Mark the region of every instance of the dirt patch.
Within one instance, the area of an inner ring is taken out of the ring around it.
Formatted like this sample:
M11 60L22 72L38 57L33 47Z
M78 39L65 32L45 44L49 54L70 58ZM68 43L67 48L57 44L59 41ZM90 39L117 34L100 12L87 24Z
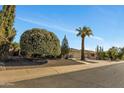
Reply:
M13 60L8 61L10 62L6 62L5 61L4 66L6 69L7 70L20 69L37 68L49 67L62 66L74 65L83 64L72 60L61 59L47 60L47 62L44 62L44 60L41 60L41 62L36 62L34 59L34 61L23 59L18 60L20 59L15 60L17 61ZM40 61L39 59L38 61Z

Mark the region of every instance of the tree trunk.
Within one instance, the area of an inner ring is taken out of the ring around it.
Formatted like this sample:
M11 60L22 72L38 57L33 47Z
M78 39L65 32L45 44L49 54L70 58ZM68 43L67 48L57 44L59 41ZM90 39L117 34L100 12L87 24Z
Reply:
M9 44L5 44L0 47L1 48L0 51L0 60L3 61L4 61L8 60L9 52Z
M82 38L82 43L81 47L82 45L81 52L81 60L85 60L84 49L84 38Z

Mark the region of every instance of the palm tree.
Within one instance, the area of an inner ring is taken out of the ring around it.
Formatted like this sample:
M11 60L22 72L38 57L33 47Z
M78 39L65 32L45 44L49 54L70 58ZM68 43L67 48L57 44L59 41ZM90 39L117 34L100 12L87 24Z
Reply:
M85 25L83 28L79 27L79 28L75 30L78 31L77 36L81 36L82 40L82 44L80 45L82 46L81 51L81 60L85 60L84 51L84 44L85 38L86 36L90 37L88 36L93 35L92 31L89 27L85 27Z

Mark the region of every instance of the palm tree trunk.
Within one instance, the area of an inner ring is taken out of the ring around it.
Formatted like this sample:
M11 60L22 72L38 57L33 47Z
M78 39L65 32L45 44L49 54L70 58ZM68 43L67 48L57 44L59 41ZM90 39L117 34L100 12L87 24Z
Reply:
M82 38L82 42L81 55L81 60L85 60L84 49L84 38Z

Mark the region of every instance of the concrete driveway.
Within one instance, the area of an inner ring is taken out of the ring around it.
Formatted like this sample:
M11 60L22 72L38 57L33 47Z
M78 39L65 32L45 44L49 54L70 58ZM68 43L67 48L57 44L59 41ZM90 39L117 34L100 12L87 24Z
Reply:
M108 87L124 87L124 64L123 62L113 63L104 63L104 62L102 63L91 64L85 65L78 65L68 66L56 67L48 68L40 69L42 68L36 69L20 70L16 70L4 72L0 72L0 79L1 85L0 87L33 87L31 88L35 87L38 88L38 87L42 88L43 87L49 87L56 88L54 87L65 88L72 88L70 87L78 88L82 88L87 87L85 88L94 87L101 87L99 88ZM8 73L10 74L7 74Z

